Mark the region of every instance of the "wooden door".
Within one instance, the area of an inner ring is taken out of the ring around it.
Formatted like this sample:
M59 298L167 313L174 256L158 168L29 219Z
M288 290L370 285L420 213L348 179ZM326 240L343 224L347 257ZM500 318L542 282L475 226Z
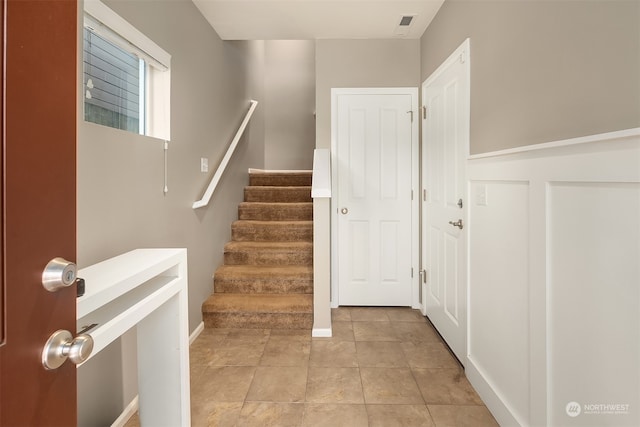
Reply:
M62 257L74 262L76 254L76 162L77 0L2 0L4 49L1 56L5 67L2 91L2 151L4 156L2 166L2 284L4 298L1 302L0 381L0 426L76 426L76 367L68 361L57 370L45 371L41 361L42 349L49 336L60 328L76 333L76 290L73 286L51 294L42 287L42 271L51 258Z
M373 94L341 94L337 101L337 119L336 140L338 185L338 249L339 305L397 306L412 306L412 300L412 226L412 114L413 99L411 94Z
M423 124L423 208L422 245L423 267L426 271L425 313L459 359L464 365L466 357L467 249L467 199L466 166L469 142L469 44L467 40L423 84L423 102L426 108Z

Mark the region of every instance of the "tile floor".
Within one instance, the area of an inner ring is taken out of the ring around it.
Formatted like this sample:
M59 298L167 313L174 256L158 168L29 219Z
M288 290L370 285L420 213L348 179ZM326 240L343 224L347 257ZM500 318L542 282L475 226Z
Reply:
M357 308L342 307L332 311L333 338L310 338L310 331L288 330L206 329L191 346L192 426L324 426L337 427L384 426L469 426L478 427L498 425L467 380L461 368L432 327L418 311L405 308ZM126 427L139 425L135 416Z

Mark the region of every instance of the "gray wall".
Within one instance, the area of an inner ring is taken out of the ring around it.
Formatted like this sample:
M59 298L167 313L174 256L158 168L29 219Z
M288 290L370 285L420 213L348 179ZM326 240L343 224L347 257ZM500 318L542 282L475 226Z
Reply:
M313 159L313 150L315 146L315 70L315 42L308 40L272 40L264 42L265 56L264 84L265 96L265 169L312 169Z
M155 139L83 122L79 115L78 167L78 264L81 268L130 250L142 247L184 247L188 248L190 331L201 322L201 304L212 291L212 273L222 261L224 244L230 239L230 224L237 216L237 204L241 201L249 167L264 168L263 125L263 106L259 105L253 120L208 207L193 211L191 206L201 195L248 108L250 99L262 99L262 85L259 75L263 60L263 45L257 42L222 42L190 0L176 0L168 2L130 1L107 1L108 5L172 55L171 120L172 135L169 152L168 194L163 195L163 143ZM135 377L121 373L135 371L135 354L129 344L133 339L127 336L122 342L114 344L88 366L79 370L79 424L85 426L110 424L136 394ZM205 175L199 171L200 157L209 158L211 172Z
M316 45L316 110L317 114L316 143L316 148L330 148L331 142L331 88L368 87L419 87L420 51L419 40L317 40Z
M471 38L471 154L637 127L640 126L640 1L465 1L447 0L421 38L421 81L425 80L464 39Z

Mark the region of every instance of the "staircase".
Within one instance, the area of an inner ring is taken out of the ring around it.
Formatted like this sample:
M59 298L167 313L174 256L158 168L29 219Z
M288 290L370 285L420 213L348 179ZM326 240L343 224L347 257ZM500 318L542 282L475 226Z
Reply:
M244 189L244 202L238 206L238 219L232 225L232 240L225 245L224 265L218 268L214 275L214 293L202 305L205 328L246 328L311 329L313 322L313 268L312 243L313 235L311 187L311 172L250 172L249 186Z

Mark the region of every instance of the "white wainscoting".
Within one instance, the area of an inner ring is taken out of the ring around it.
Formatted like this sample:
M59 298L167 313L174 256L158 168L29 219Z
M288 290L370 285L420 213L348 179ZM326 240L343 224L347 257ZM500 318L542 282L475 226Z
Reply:
M469 233L468 352L467 375L501 425L546 426L638 426L640 420L640 128L472 157L468 163L469 191Z

